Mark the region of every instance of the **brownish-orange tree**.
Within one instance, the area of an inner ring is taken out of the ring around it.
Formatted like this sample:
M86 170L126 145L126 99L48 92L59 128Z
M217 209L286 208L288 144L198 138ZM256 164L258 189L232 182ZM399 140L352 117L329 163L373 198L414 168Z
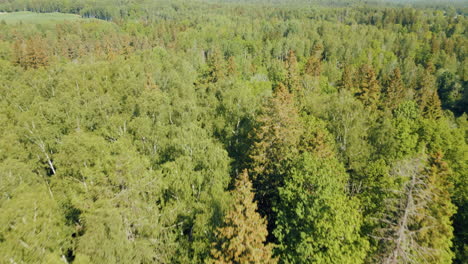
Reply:
M342 90L346 90L351 92L354 93L355 81L355 76L354 78L355 71L351 65L346 64L343 69L343 71L341 79L339 83L339 89Z
M47 45L46 40L39 36L35 36L25 41L22 39L18 39L15 43L13 47L14 51L14 63L26 69L32 68L35 69L49 65L49 57L47 53Z
M365 64L360 68L359 79L359 88L360 90L359 95L359 99L367 106L374 109L378 106L381 91L380 90L380 86L376 77L376 74L373 68L369 64Z
M217 229L216 234L218 241L212 245L214 246L211 252L214 263L220 264L229 263L276 263L276 261L272 256L272 245L265 245L266 238L268 233L265 218L262 218L257 211L257 204L253 201L254 197L252 190L252 184L245 169L236 181L235 188L232 193L234 200L234 204L231 210L226 214L223 226Z
M208 59L207 63L209 68L208 67L207 77L208 81L214 83L222 79L226 76L225 65L224 57L222 53L219 48L214 48L214 49L209 56Z
M323 54L323 45L320 43L318 43L313 46L311 54L305 66L305 73L312 76L319 76L321 73L321 66Z
M227 63L227 75L231 77L233 77L237 76L237 67L234 56L230 56Z

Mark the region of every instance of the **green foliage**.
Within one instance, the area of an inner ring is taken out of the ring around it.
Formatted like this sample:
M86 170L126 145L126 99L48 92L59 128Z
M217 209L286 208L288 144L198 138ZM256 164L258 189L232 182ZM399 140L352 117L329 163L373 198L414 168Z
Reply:
M397 3L336 1L229 1L105 0L101 1L15 0L0 2L0 29L0 212L0 263L204 263L212 260L214 246L217 256L229 256L225 262L248 262L233 249L244 248L227 230L250 230L248 234L239 231L236 237L249 237L253 262L267 262L272 247L277 261L284 263L359 263L404 262L465 263L467 258L468 178L466 109L468 104L466 44L467 12L462 3L414 3L403 7ZM410 211L409 225L401 225L405 210L411 203L416 210ZM254 189L250 188L244 169L248 170Z
M334 158L320 159L306 153L299 157L284 185L279 191L280 201L275 210L278 214L277 227L274 232L279 242L277 255L282 256L281 262L288 263L329 263L333 262L346 263L362 263L366 253L368 245L366 240L360 236L360 228L362 220L357 210L358 205L356 199L351 199L345 195L345 189L347 177L342 166Z
M0 183L1 196L0 204L2 211L0 219L1 226L0 233L0 260L3 262L37 262L60 263L66 258L67 253L66 249L69 247L71 235L73 229L67 226L59 204L51 192L47 179L30 171L27 165L17 160L7 159L0 163L1 178Z

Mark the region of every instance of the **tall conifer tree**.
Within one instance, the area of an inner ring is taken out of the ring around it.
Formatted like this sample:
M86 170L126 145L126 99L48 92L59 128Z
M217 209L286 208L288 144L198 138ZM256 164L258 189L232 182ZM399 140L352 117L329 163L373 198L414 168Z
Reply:
M359 98L365 105L374 109L378 106L381 91L379 90L381 89L376 77L376 74L373 68L369 64L365 64L360 68L359 79L359 87L360 91L359 94Z
M217 264L240 263L238 264L249 263L276 263L276 260L272 258L272 245L264 245L268 233L265 218L261 217L257 210L257 204L253 201L254 197L252 190L252 183L250 182L246 169L236 181L235 188L233 192L234 204L225 217L224 225L217 230L216 236L219 241L213 245L216 247L212 249L213 262Z
M403 100L405 95L405 91L402 80L401 73L400 69L398 67L393 70L393 75L388 86L386 90L385 99L384 103L387 108L391 110L395 109Z
M347 90L353 93L356 91L354 91L355 83L354 70L351 65L345 65L343 69L343 71L341 79L339 83L339 89L342 90Z
M300 86L299 88L299 73L297 59L295 54L293 50L290 50L287 57L285 65L287 70L286 85L290 93L294 94L299 97Z
M290 162L298 152L297 145L300 139L301 125L298 113L294 105L293 97L284 85L279 84L276 88L272 97L263 108L262 112L257 119L258 126L254 131L252 136L254 141L253 147L250 151L249 156L251 160L249 166L255 189L257 190L256 195L259 205L260 212L267 217L270 232L274 224L274 215L272 211L272 205L277 199L277 188L282 185L287 168Z

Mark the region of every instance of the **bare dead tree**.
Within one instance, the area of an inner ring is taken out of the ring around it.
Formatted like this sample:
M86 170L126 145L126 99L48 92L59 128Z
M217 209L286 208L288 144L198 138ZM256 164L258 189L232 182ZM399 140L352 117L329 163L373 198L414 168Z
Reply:
M418 240L418 233L422 232L429 227L422 227L419 223L421 219L432 217L426 213L427 206L433 199L433 195L427 185L427 181L428 177L424 170L427 158L423 157L419 157L401 161L396 163L391 172L391 176L400 178L402 182L401 188L392 190L394 196L386 201L386 213L382 216L381 220L383 228L379 229L377 237L383 244L384 249L380 256L380 262L385 264L410 263L425 263L437 250L423 245Z
M51 170L53 175L55 175L56 171L51 158L48 151L45 143L40 136L36 135L37 134L33 131L35 130L35 125L33 121L30 128L29 126L26 127L30 135L28 138L29 140L39 147L39 148L44 155Z

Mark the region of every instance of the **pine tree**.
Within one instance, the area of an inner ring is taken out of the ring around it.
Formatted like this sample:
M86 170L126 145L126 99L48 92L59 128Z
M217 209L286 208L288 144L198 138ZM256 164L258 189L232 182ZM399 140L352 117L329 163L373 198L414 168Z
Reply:
M373 109L376 109L379 102L380 94L380 86L376 78L375 70L369 65L365 64L360 68L359 79L359 87L360 91L358 95L360 100L367 106Z
M429 73L434 74L436 72L436 68L432 60L429 60L426 64L426 69Z
M312 49L311 55L306 63L304 71L306 75L307 74L313 76L320 76L321 72L322 55L323 51L323 45L320 43L316 43Z
M13 63L22 67L26 69L31 68L36 69L40 67L44 67L49 65L49 59L46 51L47 49L47 44L44 39L38 36L26 40L20 39L22 38L16 40L13 47L14 53Z
M300 139L299 148L299 152L308 152L312 154L317 157L324 158L334 157L334 147L335 141L333 137L326 128L326 124L318 119L311 115L305 115L301 117L303 125L303 132Z
M423 111L429 99L431 90L435 89L435 80L433 76L427 71L424 71L424 72L420 77L418 84L417 91L417 102L421 111Z
M268 233L265 218L262 218L257 211L257 204L253 201L254 197L252 190L252 183L250 182L246 169L236 181L235 189L232 193L234 200L233 208L226 214L223 226L217 229L216 233L217 243L214 243L215 248L211 251L214 262L218 264L231 263L276 263L276 261L272 256L272 245L265 245L266 238Z
M392 79L391 79L387 89L386 88L385 101L384 103L388 109L392 110L396 108L403 100L405 96L405 91L402 80L401 73L400 69L398 67L394 69Z

